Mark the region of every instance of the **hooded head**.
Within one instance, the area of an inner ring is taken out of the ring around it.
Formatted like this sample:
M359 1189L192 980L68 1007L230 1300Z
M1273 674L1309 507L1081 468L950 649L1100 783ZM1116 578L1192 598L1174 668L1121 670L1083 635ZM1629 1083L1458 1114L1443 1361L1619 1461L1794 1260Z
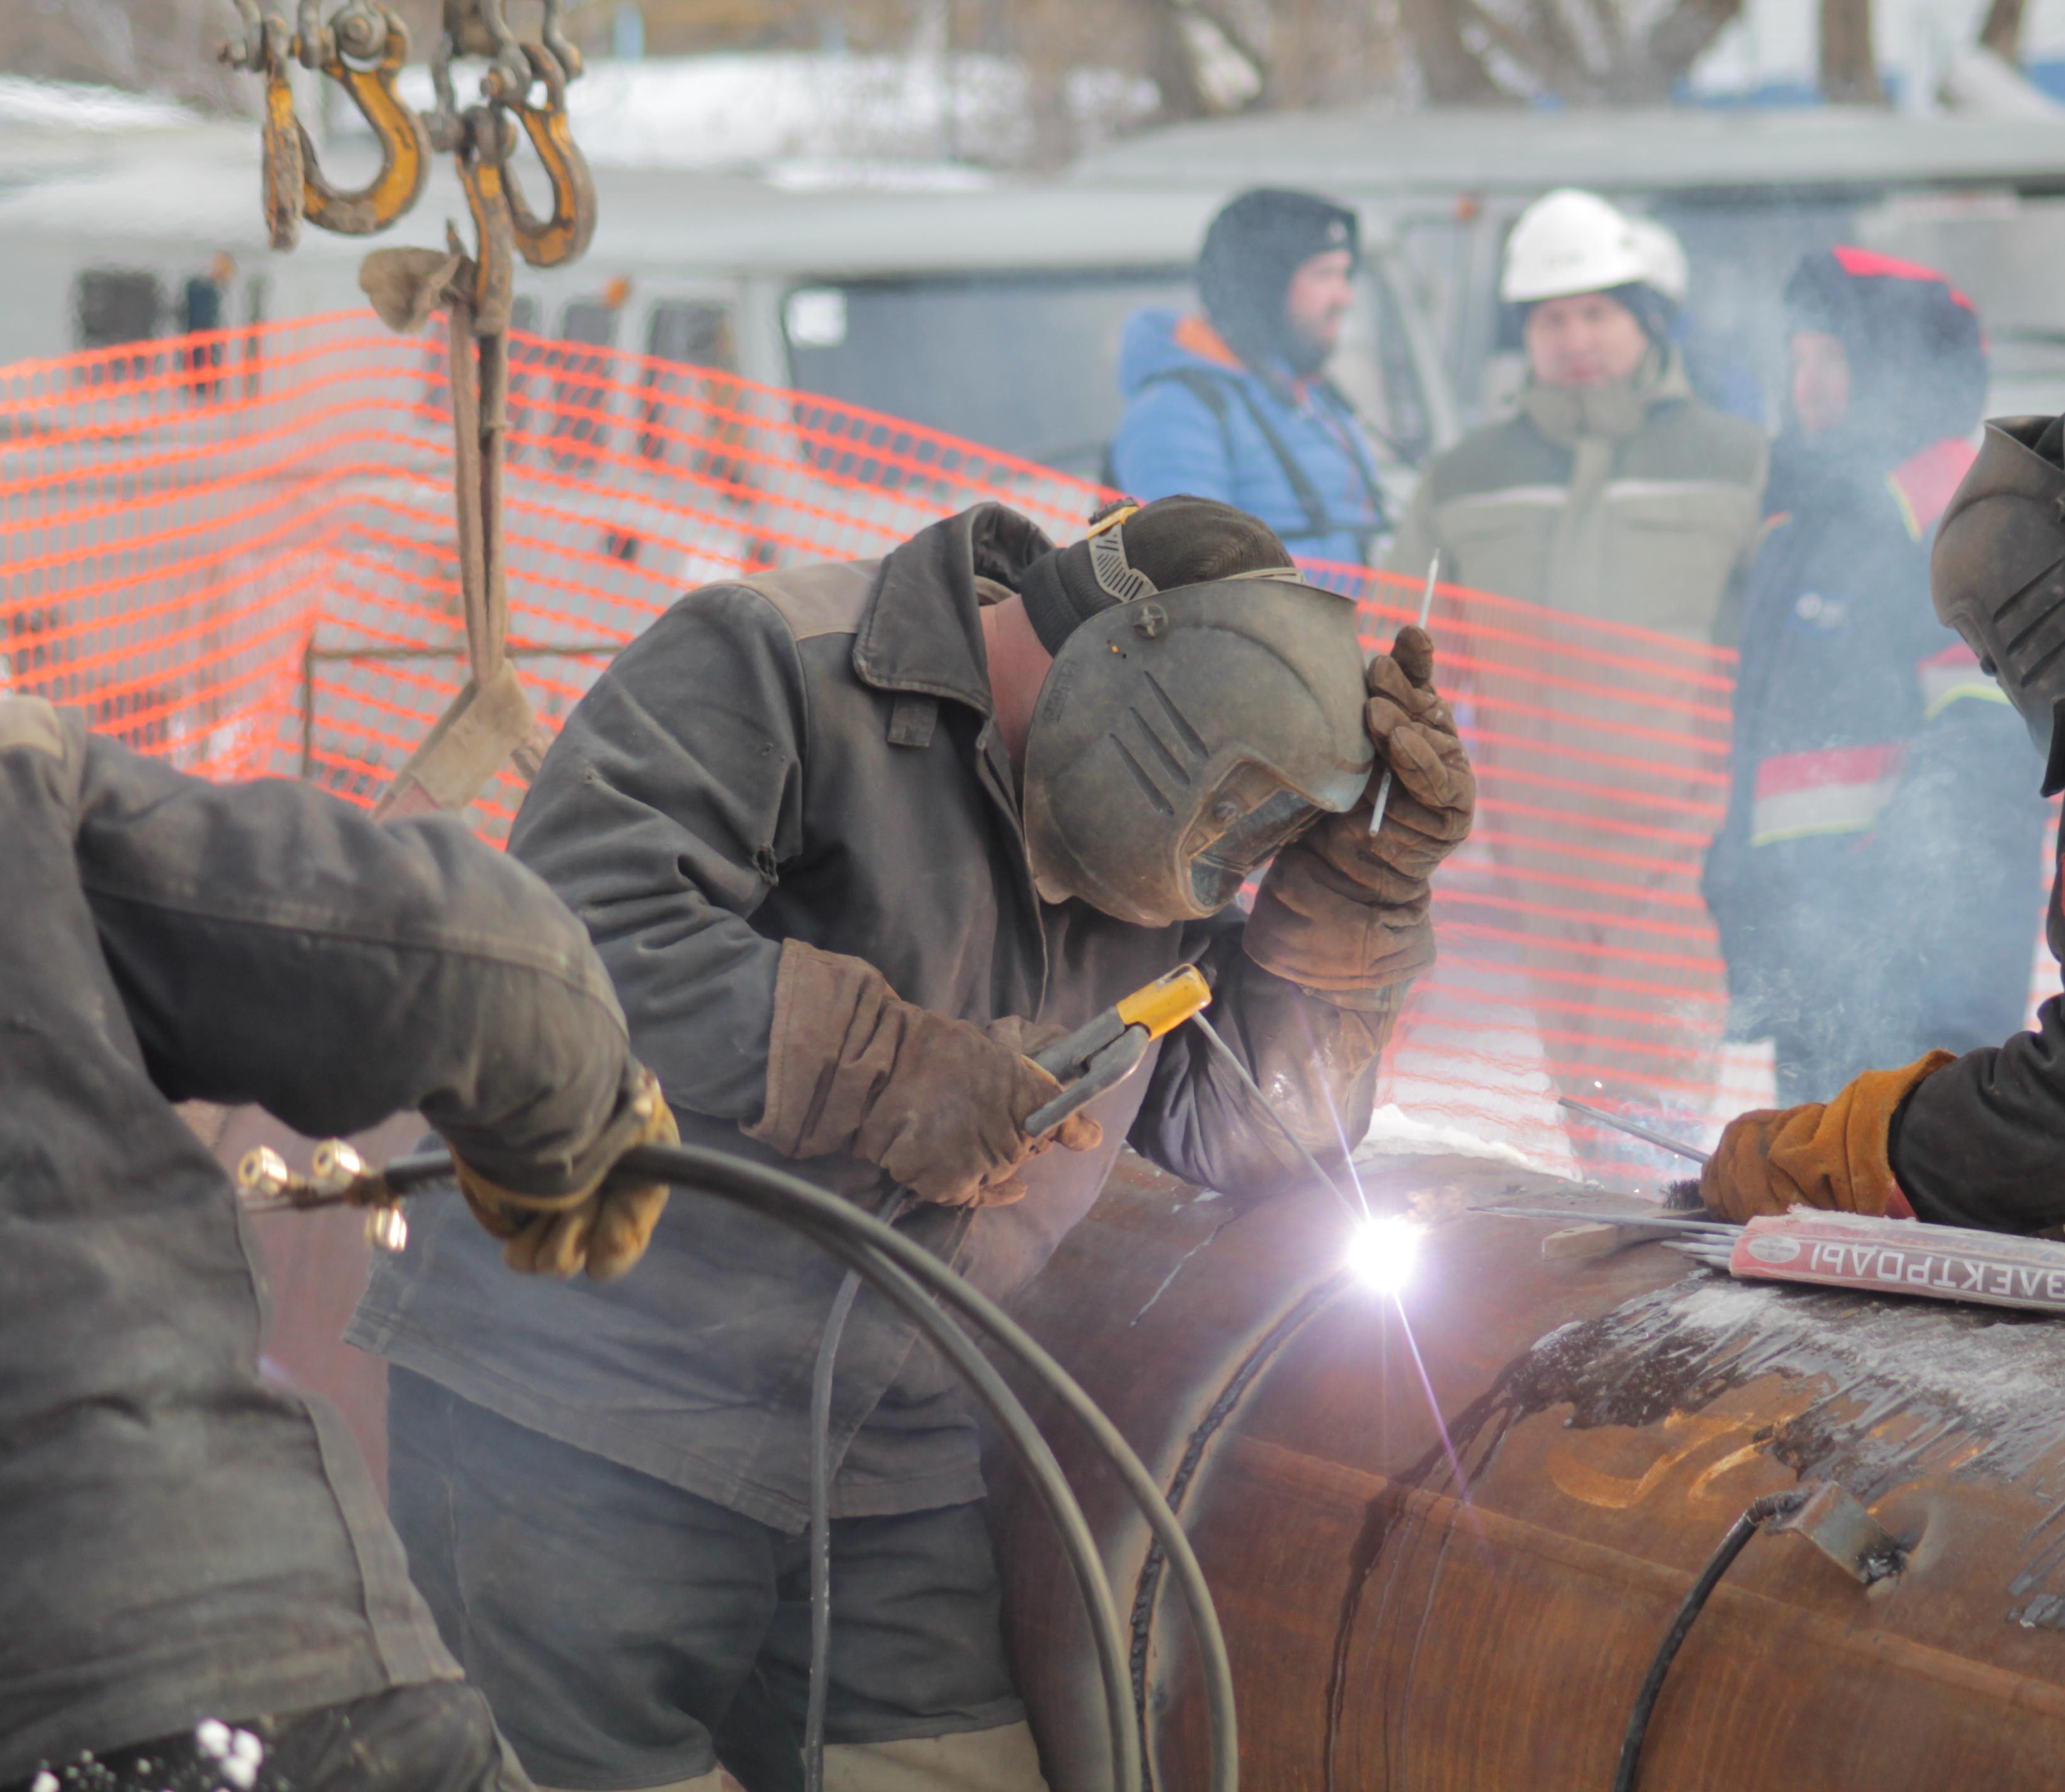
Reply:
M1053 658L1033 714L1024 760L1025 832L1038 888L1049 901L1076 897L1133 924L1158 927L1218 912L1248 874L1323 811L1344 812L1363 794L1374 754L1362 722L1364 691L1353 602L1303 584L1274 532L1243 512L1213 500L1178 496L1113 512L1089 536L1033 562L1019 583L1028 617Z
M1327 358L1329 347L1293 329L1286 319L1286 302L1295 274L1315 257L1345 251L1352 270L1360 260L1360 232L1355 212L1315 193L1263 188L1244 192L1229 202L1211 221L1200 253L1196 277L1201 302L1210 324L1245 363L1259 369L1279 362L1301 377L1316 372Z
M1877 466L1894 467L1938 440L1967 436L1978 425L1990 374L1981 322L1970 301L1935 269L1857 248L1842 246L1804 257L1786 285L1784 300L1796 374L1790 419L1817 451L1825 448L1858 454ZM1825 344L1840 344L1840 359L1829 365ZM1839 406L1825 394L1832 384L1845 395ZM1819 364L1815 358L1816 342L1825 346Z

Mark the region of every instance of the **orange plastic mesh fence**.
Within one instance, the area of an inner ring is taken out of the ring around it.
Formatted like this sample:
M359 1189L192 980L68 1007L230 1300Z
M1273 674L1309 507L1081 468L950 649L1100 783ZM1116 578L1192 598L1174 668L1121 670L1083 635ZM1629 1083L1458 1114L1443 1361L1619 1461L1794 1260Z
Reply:
M458 691L465 668L451 510L451 444L441 338L398 338L355 313L0 368L0 650L11 686L84 708L95 727L209 777L296 773L369 803ZM1643 1110L1687 1138L1770 1094L1769 1063L1722 1050L1722 971L1697 884L1701 854L1722 812L1732 655L1667 636L1571 617L1485 593L1444 585L1433 613L1442 673L1481 773L1478 832L1441 876L1436 908L1441 960L1417 987L1384 1074L1380 1129L1392 1141L1489 1140L1549 1166L1626 1175L1641 1153L1558 1111L1559 1092ZM986 499L1012 504L1061 537L1079 531L1099 492L1081 481L890 417L693 366L518 334L512 341L507 497L511 653L541 715L563 717L619 647L693 585L798 561L875 555L935 519ZM1412 582L1336 566L1312 572L1364 601L1373 647L1417 606ZM476 806L485 832L503 832L522 792L507 773Z

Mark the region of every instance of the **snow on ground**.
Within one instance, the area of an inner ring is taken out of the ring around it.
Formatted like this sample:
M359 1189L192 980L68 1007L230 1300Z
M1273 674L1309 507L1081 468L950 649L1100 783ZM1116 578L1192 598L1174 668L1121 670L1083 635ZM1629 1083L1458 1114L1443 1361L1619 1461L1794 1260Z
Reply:
M972 54L852 55L809 52L769 52L626 61L594 60L567 93L572 132L593 166L778 173L794 184L938 185L979 183L980 173L956 164L1004 164L1020 161L1031 148L1028 75L1009 59ZM1092 139L1146 116L1156 100L1153 84L1109 70L1078 69L1067 76L1064 101L1081 136ZM398 83L402 98L421 111L434 104L426 67L409 66ZM348 107L330 121L340 138L366 134ZM471 98L471 77L460 71L459 97Z
M1431 1154L1468 1155L1505 1161L1527 1168L1540 1167L1535 1157L1514 1147L1457 1126L1408 1114L1395 1103L1387 1103L1373 1112L1371 1126L1356 1155L1385 1154Z
M9 127L63 131L93 131L190 127L198 122L196 115L172 100L131 93L107 87L36 79L0 74L0 129Z

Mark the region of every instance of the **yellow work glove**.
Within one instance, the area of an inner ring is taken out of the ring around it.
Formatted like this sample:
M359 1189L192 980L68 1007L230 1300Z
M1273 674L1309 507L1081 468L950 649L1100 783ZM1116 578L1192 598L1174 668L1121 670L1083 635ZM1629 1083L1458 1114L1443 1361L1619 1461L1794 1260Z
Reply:
M613 1167L616 1157L638 1145L677 1143L678 1127L652 1073L643 1070L629 1106L630 1127L609 1167L582 1188L557 1195L535 1195L501 1188L455 1155L456 1177L472 1213L488 1233L505 1241L505 1261L516 1272L568 1277L584 1269L592 1279L607 1281L621 1275L641 1259L669 1199L669 1185L620 1179Z
M1870 1215L1912 1217L1912 1211L1895 1179L1889 1162L1889 1131L1893 1115L1905 1097L1925 1078L1955 1060L1952 1054L1938 1050L1899 1070L1865 1072L1854 1079L1828 1102L1744 1113L1729 1123L1699 1179L1700 1197L1712 1213L1740 1223L1757 1215L1782 1213L1795 1205Z

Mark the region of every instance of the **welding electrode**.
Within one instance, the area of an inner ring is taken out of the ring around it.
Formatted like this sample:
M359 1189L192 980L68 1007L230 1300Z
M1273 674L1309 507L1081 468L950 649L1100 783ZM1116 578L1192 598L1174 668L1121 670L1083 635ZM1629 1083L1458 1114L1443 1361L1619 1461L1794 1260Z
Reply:
M1393 772L1388 763L1382 775L1375 798L1368 831L1372 836L1379 831L1386 812L1393 781ZM1417 625L1423 629L1427 627L1437 583L1441 557L1438 549L1429 560Z

